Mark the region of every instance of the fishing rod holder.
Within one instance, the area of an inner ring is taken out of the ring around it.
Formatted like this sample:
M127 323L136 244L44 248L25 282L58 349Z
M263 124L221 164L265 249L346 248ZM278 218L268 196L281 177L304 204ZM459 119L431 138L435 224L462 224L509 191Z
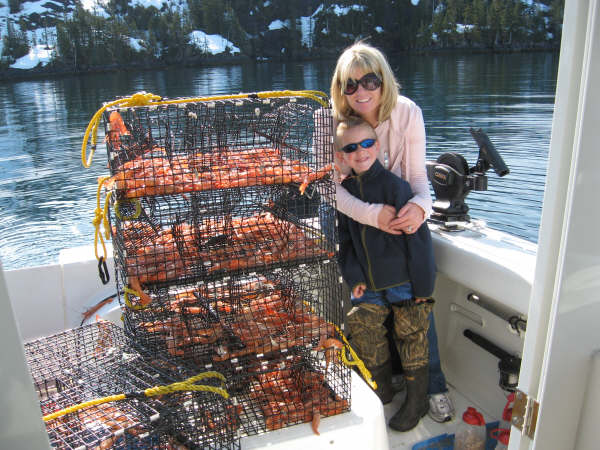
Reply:
M498 176L503 177L509 173L509 169L485 133L480 129L476 130L470 128L470 132L479 147L478 159L475 165L470 168L465 158L461 154L451 152L440 155L436 161L426 161L427 174L435 193L436 199L433 205L433 212L430 218L431 222L441 224L446 230L458 230L458 223L470 223L469 208L465 201L466 196L472 191L485 191L488 187L486 172L492 167Z
M498 366L500 374L499 386L505 391L514 392L518 385L519 375L521 362L521 358L515 357L487 339L469 329L465 329L463 335L479 346L483 349L500 359Z

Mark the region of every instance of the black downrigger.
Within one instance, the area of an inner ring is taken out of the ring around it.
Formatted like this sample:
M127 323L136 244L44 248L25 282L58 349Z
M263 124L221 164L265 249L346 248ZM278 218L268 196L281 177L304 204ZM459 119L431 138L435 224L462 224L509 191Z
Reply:
M427 161L426 164L428 177L434 190L436 198L433 204L433 212L429 220L447 230L460 230L458 224L470 222L469 209L465 202L466 196L472 191L487 191L487 178L485 174L491 166L499 177L503 177L509 173L509 169L485 133L480 129L476 130L470 128L470 132L479 147L479 154L477 162L473 167L469 168L467 161L463 156L457 153L445 153L439 156L436 161Z

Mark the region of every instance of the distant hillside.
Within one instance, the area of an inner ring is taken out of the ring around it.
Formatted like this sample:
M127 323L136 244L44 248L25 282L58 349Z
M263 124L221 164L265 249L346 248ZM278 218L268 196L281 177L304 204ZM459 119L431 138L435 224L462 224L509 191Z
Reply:
M337 55L341 49L358 39L365 38L388 52L458 49L485 51L559 48L564 0L361 0L354 1L306 0L45 0L34 1L0 0L0 55L0 69L4 69L4 76L19 74L25 70L41 72L82 72L106 68L157 67L172 64L194 65L250 59L295 60Z

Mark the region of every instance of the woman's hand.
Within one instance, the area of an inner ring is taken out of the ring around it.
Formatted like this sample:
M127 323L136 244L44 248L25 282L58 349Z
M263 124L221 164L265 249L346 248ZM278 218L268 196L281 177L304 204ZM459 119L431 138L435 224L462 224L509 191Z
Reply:
M408 202L398 212L395 218L389 222L389 227L396 231L401 231L407 234L414 234L424 221L425 219L425 214L423 209L418 205L416 203Z
M382 209L379 214L377 220L378 224L378 228L383 231L388 233L397 235L402 234L402 230L400 229L397 230L390 226L396 218L396 209L392 206L384 204Z

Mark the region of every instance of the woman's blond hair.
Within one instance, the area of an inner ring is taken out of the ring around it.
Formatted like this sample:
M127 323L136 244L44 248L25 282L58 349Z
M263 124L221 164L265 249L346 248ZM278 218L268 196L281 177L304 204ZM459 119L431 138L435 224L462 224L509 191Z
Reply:
M335 71L332 79L330 92L334 114L336 120L344 120L356 115L350 106L344 93L348 79L355 69L359 69L365 73L374 72L382 81L381 101L378 118L380 123L388 119L397 102L400 87L384 54L379 50L366 43L360 41L345 49L338 59Z

